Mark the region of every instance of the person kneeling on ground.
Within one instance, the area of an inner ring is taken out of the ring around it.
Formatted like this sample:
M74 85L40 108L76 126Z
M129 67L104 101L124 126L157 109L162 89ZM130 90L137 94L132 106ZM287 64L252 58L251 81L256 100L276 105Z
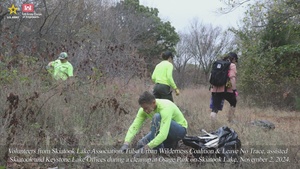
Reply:
M145 150L149 149L153 149L157 150L161 148L176 148L179 140L183 139L187 132L188 124L183 114L180 110L172 101L165 99L156 99L154 95L147 91L140 96L138 102L141 107L140 108L133 122L129 128L127 133L125 139L124 143L121 149L124 153L129 147L130 143L139 131L142 125L147 119L152 118L150 132L140 140L138 142L136 148Z

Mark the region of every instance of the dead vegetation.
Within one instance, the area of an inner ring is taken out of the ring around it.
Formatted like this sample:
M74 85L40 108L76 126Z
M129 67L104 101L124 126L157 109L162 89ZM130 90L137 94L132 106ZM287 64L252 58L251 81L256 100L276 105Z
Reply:
M31 168L27 166L34 166L33 168L61 167L84 168L88 165L92 168L99 168L99 163L69 163L65 162L49 163L23 163L11 162L11 157L27 158L32 155L18 153L12 154L9 150L17 149L33 150L38 151L38 149L49 150L71 150L75 151L85 149L110 150L118 150L122 144L125 135L128 128L135 116L138 108L137 101L138 95L144 90L151 90L149 86L139 80L132 80L126 85L115 81L108 86L103 86L91 84L80 86L75 82L75 87L65 89L62 93L58 92L55 87L48 86L52 90L44 90L45 92L40 88L31 88L27 91L25 86L19 86L12 92L7 95L1 92L2 100L8 100L5 102L1 102L2 111L1 134L1 159L6 160L0 164L13 168ZM218 115L218 126L212 126L209 119L209 101L210 93L206 88L200 87L184 89L178 97L174 96L175 102L184 112L189 124L188 135L200 135L200 130L203 129L210 132L215 130L219 127L226 125L232 128L237 132L242 143L242 147L256 146L292 146L296 147L299 143L299 122L300 114L297 112L285 112L269 109L250 108L245 105L242 100L239 100L236 112L236 118L239 123L233 124L225 122L226 113L229 104L225 103L224 109ZM198 166L195 164L183 163L171 163L162 162L157 164L149 163L134 163L134 167L151 168L167 168L171 166L183 168L192 168ZM276 127L273 131L264 131L258 127L254 127L249 124L253 120L268 120L274 123ZM76 153L72 154L68 153L57 156L57 153L41 154L35 153L34 158L49 157L85 158L86 153ZM101 163L104 168L109 168L132 167L133 163L119 163L121 162L107 163ZM130 154L99 154L97 158L131 158ZM148 132L148 127L149 123L147 123L134 140L132 146L136 143L138 139ZM217 168L220 165L202 164L200 166ZM69 102L65 102L65 98L70 98ZM270 165L266 163L261 165L261 167ZM187 155L179 155L183 158ZM294 160L292 164L299 162ZM291 147L291 152L295 149Z

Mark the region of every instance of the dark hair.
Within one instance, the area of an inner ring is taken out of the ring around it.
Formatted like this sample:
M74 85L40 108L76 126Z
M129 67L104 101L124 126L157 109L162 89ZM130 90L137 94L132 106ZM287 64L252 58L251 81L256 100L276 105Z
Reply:
M149 92L148 91L144 91L146 92L143 92L140 96L138 100L139 105L146 103L147 104L152 103L153 100L155 100L155 96Z
M173 60L173 55L170 51L166 51L161 54L163 60L167 60L171 57Z
M238 62L238 58L237 54L233 52L229 52L227 55L228 59L232 62L233 59L237 60L235 61Z

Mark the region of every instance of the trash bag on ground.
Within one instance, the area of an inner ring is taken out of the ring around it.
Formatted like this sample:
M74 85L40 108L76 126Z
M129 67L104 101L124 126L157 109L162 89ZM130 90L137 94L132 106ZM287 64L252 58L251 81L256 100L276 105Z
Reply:
M254 126L262 127L262 129L267 130L273 130L275 129L275 125L271 122L267 120L253 120L255 121L251 121L251 125Z
M182 140L185 145L193 148L192 149L191 151L194 157L200 159L201 157L201 161L208 159L221 162L229 162L227 161L234 162L234 163L239 162L239 157L241 154L241 142L238 137L238 134L232 129L226 126L222 126L224 127L221 127L217 130L213 132L209 133L204 130L201 131L205 133L206 134L199 136L187 136Z

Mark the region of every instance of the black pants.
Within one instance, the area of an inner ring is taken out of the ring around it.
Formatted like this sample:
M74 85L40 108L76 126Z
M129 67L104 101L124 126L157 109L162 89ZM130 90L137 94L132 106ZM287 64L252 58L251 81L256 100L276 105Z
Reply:
M173 102L173 98L172 93L170 86L164 84L160 84L159 83L155 84L153 91L153 96L154 94L155 98L162 99L167 99Z

